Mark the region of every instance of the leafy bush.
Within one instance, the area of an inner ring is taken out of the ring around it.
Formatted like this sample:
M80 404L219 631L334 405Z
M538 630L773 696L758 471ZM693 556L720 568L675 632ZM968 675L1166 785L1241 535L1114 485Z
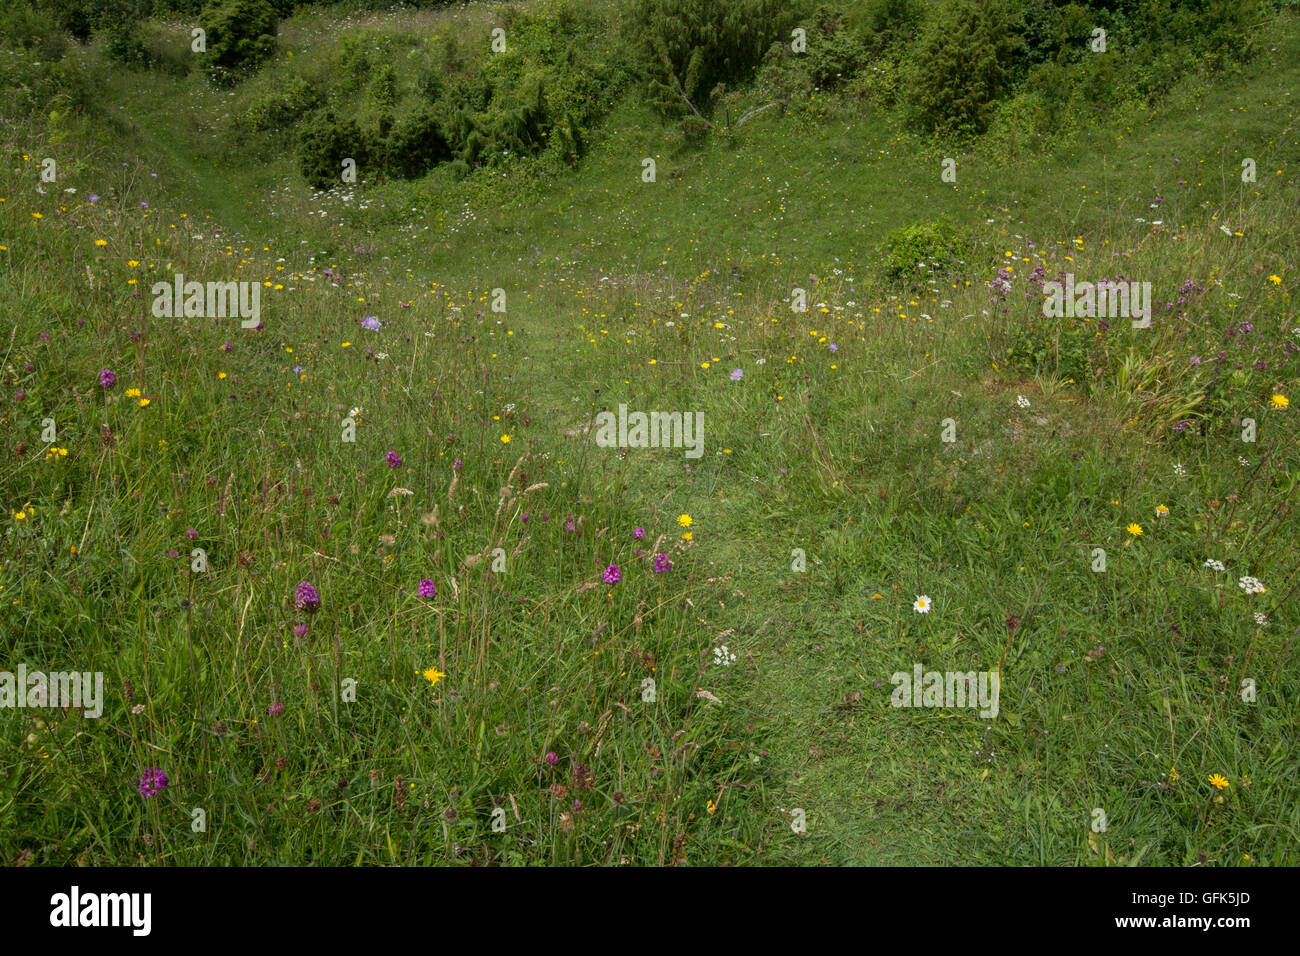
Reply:
M275 10L267 0L218 0L202 12L199 23L206 33L205 65L213 80L222 83L232 82L273 53L276 44L277 20Z
M1021 47L1019 12L1004 0L943 0L932 12L925 25L909 84L914 120L925 129L961 133L980 133L986 127L996 100L1010 88L1015 56Z
M747 80L772 41L782 36L791 15L780 0L630 0L624 14L630 43L640 59L654 104L667 115L680 116L695 108L707 115L711 106L712 91L719 84Z
M352 119L340 119L331 110L321 110L310 115L299 128L297 150L300 171L308 183L317 189L330 189L342 183L343 159L351 158L356 161L359 177L365 174L372 152L366 138L357 124Z
M918 285L932 277L951 273L962 262L970 247L969 237L952 222L946 218L933 221L914 223L895 230L885 237L878 249L881 260L881 274L887 282L909 286Z
M422 106L415 112L405 116L395 124L384 143L382 164L384 168L407 178L418 177L440 163L453 159L452 149L431 106Z
M248 129L256 131L268 131L288 128L318 104L321 98L316 86L308 81L300 78L291 81L287 88L274 90L255 101L245 112L244 122Z

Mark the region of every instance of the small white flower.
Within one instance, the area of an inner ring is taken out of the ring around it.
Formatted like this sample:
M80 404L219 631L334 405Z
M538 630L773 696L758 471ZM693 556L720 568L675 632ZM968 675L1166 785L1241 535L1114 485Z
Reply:
M714 663L720 666L730 666L736 662L736 655L730 651L726 645L722 645L714 650Z
M1017 395L1017 404L1019 407L1026 408L1030 407L1030 401L1026 397L1022 395Z
M1248 467L1250 463L1245 457L1239 456L1239 462L1242 467Z
M1184 467L1181 463L1178 463L1173 466L1174 476L1181 478L1186 476L1186 471Z
M1260 593L1264 593L1266 589L1258 579L1251 576L1244 576L1239 579L1239 586L1245 590L1248 594Z
M1220 572L1225 570L1224 564L1220 561L1210 558L1205 561L1204 566Z
M1260 626L1266 626L1268 622L1267 616L1261 612L1256 612L1254 615L1255 622Z
M925 595L919 595L916 599L913 606L915 611L924 614L930 612L932 604L931 599Z

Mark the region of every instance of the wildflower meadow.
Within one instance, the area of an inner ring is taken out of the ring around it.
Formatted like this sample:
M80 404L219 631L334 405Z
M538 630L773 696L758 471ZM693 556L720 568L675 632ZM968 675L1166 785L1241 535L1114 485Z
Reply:
M321 4L275 0L15 0L0 18L0 748L0 859L8 866L1271 866L1300 864L1300 516L1300 102L1300 13L1295 4L933 0L566 0Z

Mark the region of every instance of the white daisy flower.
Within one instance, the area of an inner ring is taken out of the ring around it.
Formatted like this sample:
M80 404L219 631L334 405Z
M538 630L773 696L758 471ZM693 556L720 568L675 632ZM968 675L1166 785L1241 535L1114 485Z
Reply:
M915 611L924 614L930 612L932 604L931 599L925 595L919 595L916 599L913 606Z

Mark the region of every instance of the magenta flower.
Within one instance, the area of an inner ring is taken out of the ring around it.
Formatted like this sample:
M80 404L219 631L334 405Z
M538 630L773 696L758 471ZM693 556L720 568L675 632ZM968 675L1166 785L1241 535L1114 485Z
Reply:
M399 467L403 464L402 460L396 451L390 451L386 454L385 459L389 467L394 469Z
M645 532L643 528L638 527L634 529L633 536L634 538L639 540L645 536Z
M106 390L113 388L116 382L116 377L114 372L110 369L103 369L99 376L99 380L102 387Z
M295 637L300 638L305 637L308 632L308 625L304 624L298 624L293 627L293 633Z
M268 708L267 712L270 717L279 717L285 710L285 705L280 702L273 702Z
M431 579L423 579L419 582L418 589L418 596L426 598L432 598L436 596L436 587L435 582Z
M304 581L299 584L295 591L294 600L294 606L299 610L309 614L315 613L320 608L321 600L318 592L314 586L309 582Z
M559 761L558 755L553 751L548 751L544 758L545 763L551 766L557 765Z
M666 553L660 553L655 558L653 567L654 573L666 573L672 568L672 563Z
M193 539L197 539L199 535L196 529L187 529L185 533L188 538Z
M170 781L166 774L159 768L149 767L140 779L137 791L140 795L146 798L151 798L166 789Z
M605 569L603 576L605 583L612 585L618 583L621 579L621 572L619 566L612 564Z

